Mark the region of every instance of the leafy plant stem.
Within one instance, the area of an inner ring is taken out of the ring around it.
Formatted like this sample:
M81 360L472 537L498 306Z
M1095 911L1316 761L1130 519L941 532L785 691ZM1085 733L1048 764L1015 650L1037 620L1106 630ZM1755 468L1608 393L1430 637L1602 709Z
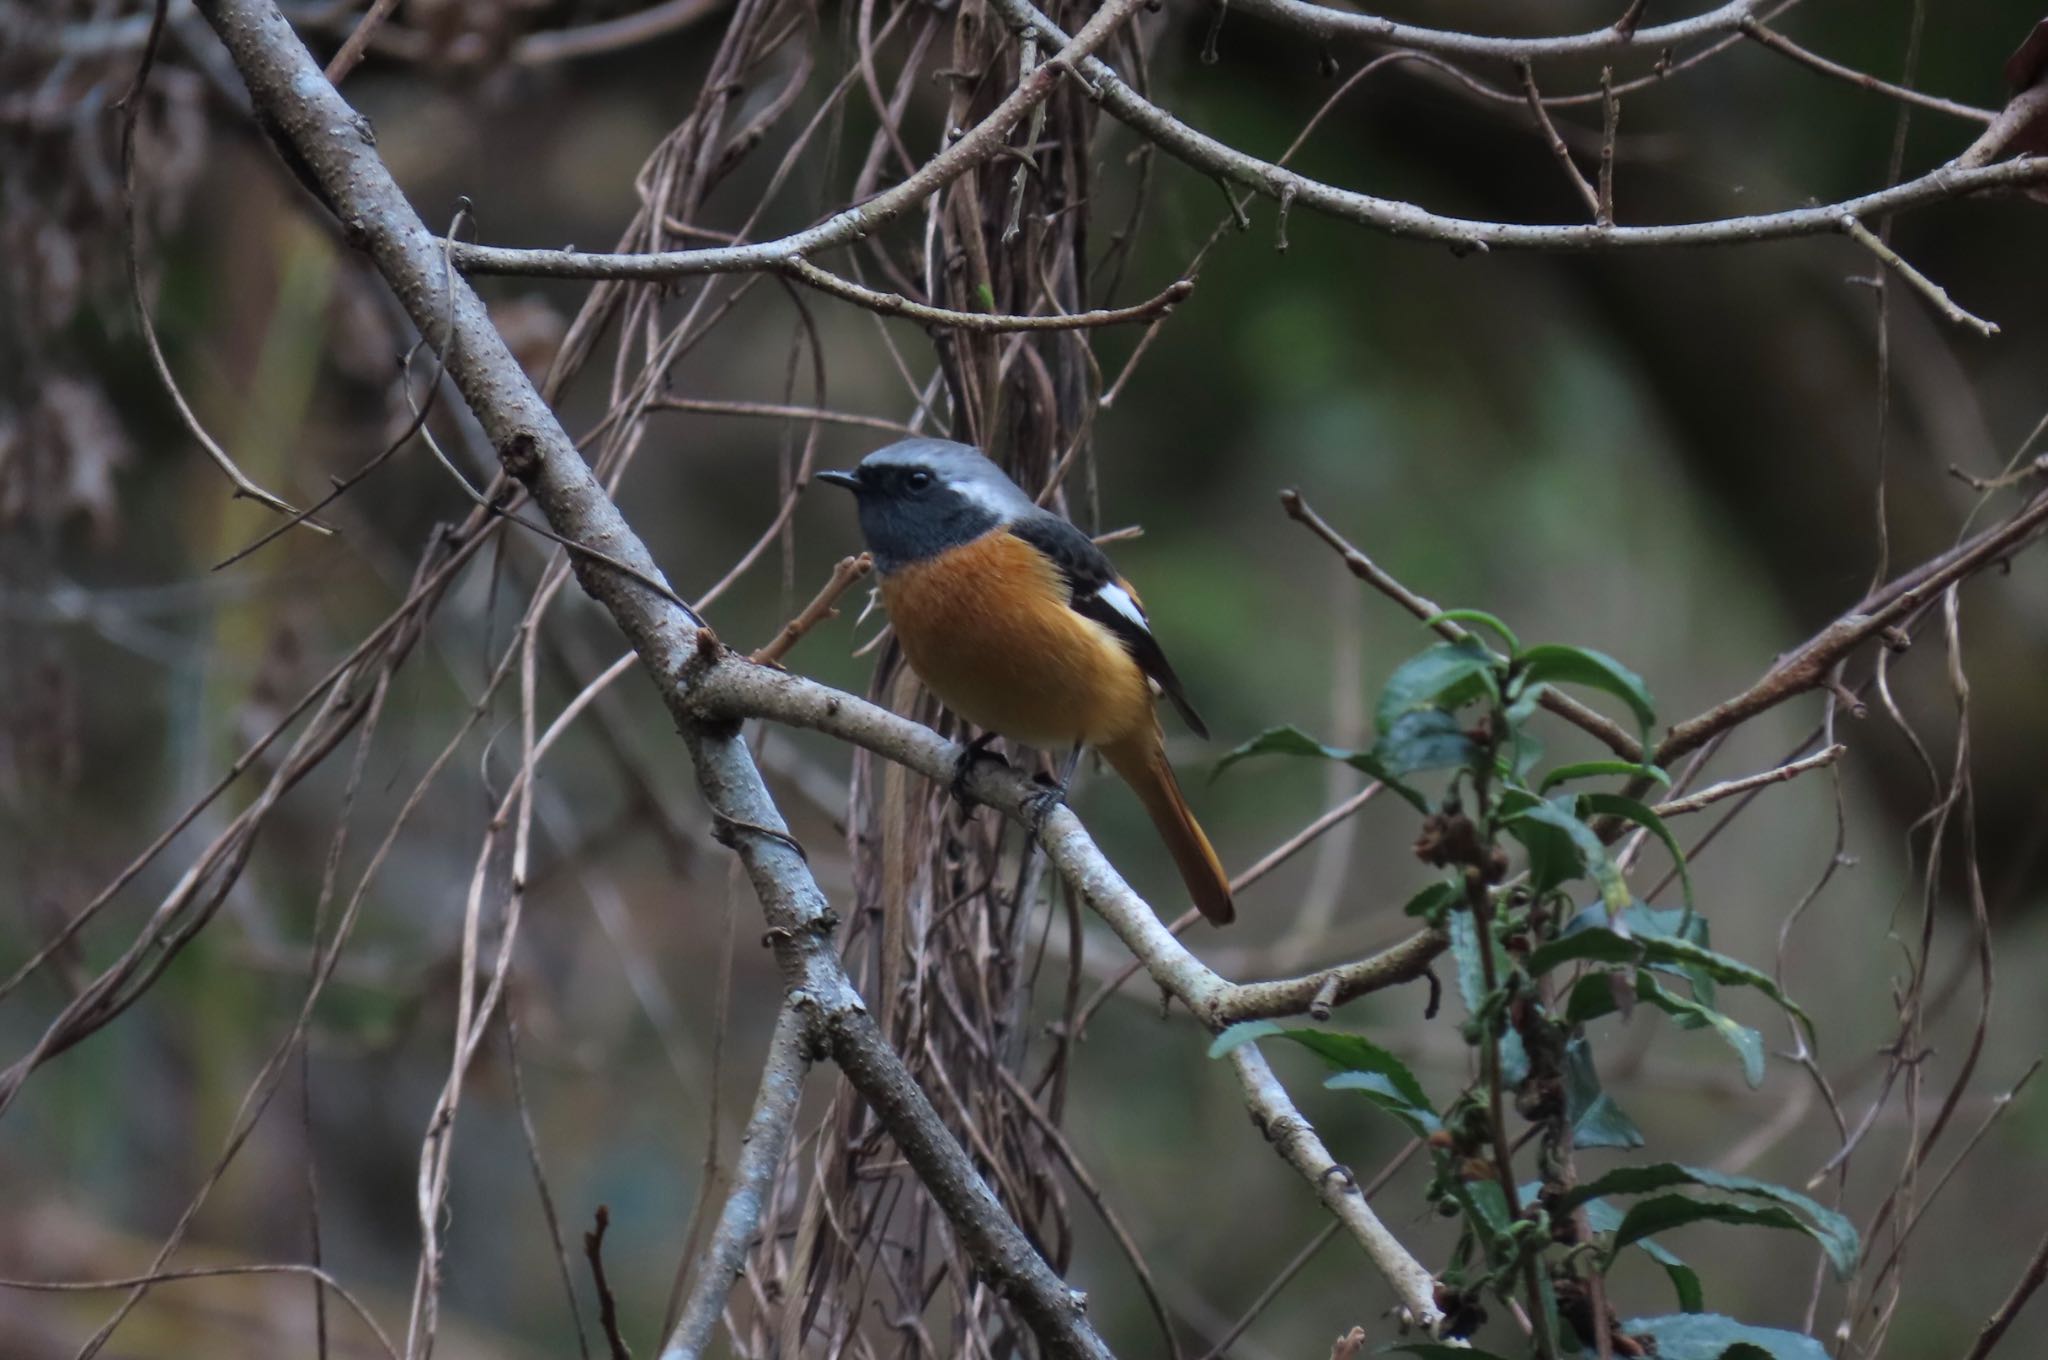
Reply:
M1495 1166L1511 1221L1521 1221L1521 1205L1506 1128L1498 1028L1490 1020L1484 1027L1482 1062L1489 1106L1489 1126L1495 1154ZM1467 904L1473 915L1480 942L1479 952L1487 994L1494 995L1500 984L1492 939L1491 896L1482 874L1475 868L1468 868L1465 877ZM1543 1297L1540 1252L1527 1252L1522 1259L1529 1300L1529 1317L1538 1355L1544 1360L1555 1360L1557 1353ZM1478 799L1484 807L1484 786L1482 780Z

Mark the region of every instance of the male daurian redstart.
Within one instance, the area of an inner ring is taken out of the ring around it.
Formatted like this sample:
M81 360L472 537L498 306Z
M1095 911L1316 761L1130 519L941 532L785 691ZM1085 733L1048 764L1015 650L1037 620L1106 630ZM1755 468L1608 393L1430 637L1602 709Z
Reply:
M1198 735L1208 735L1152 631L1138 599L1090 537L1063 517L1039 507L992 462L969 445L915 437L872 452L852 471L821 471L818 478L855 492L864 537L879 569L881 596L906 658L920 679L957 715L994 734L1053 751L1080 741L1096 749L1137 794L1167 845L1196 905L1215 924L1235 917L1227 874L1185 801L1166 757L1154 699L1155 684Z

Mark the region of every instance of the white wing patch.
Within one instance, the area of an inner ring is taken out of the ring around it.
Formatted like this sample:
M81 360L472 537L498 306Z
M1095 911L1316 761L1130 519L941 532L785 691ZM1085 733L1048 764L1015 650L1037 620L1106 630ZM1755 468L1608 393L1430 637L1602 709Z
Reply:
M1128 592L1114 581L1105 583L1095 591L1095 597L1105 603L1114 611L1141 631L1149 634L1149 624L1142 610Z

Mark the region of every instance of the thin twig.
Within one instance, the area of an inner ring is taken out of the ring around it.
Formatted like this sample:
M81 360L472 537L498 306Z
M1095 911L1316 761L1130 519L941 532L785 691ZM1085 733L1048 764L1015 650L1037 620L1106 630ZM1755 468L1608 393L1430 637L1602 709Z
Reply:
M2048 1279L2048 1235L2042 1241L2006 1298L1987 1320L1963 1360L1984 1360L1998 1344L2020 1311Z
M1589 182L1573 160L1570 152L1545 106L1530 61L1524 60L1518 63L1518 73L1527 105L1550 152L1561 168L1597 223L1610 223L1602 194ZM1603 165L1611 164L1611 140L1608 151L1603 154Z
M663 396L650 401L646 408L651 411L663 410L687 413L817 421L874 429L888 433L915 434L917 429L898 421L857 413L801 406L745 401L728 401L698 398Z
M1652 809L1661 819L1699 811L1710 805L1770 784L1789 780L1811 770L1832 764L1846 752L1847 746L1838 743L1810 756L1782 764L1756 774L1715 784L1692 795L1658 804Z
M595 1212L593 1229L585 1231L583 1239L585 1256L588 1263L599 1304L600 1325L607 1342L611 1360L632 1360L631 1353L621 1334L618 1321L616 1300L607 1278L602 1252L603 1242L609 1226L609 1207L600 1203Z
M1469 632L1454 621L1437 619L1444 611L1436 603L1413 592L1337 532L1308 505L1298 491L1290 489L1281 493L1282 505L1289 517L1302 524L1340 554L1348 570L1422 620L1438 620L1431 625L1439 635L1456 642L1471 636ZM1612 720L1554 689L1546 689L1541 702L1546 709L1579 727L1625 759L1639 762L1643 757L1642 744Z
M266 1264L236 1265L158 1271L143 1275L87 1281L46 1281L0 1278L0 1289L54 1293L87 1292L142 1288L160 1284L241 1276L288 1275L311 1278L338 1295L375 1338L390 1360L398 1360L398 1351L367 1308L347 1288L322 1268L296 1263Z
M1620 105L1614 86L1612 67L1603 66L1601 73L1603 128L1599 159L1596 222L1610 226L1614 225L1614 177Z
M1738 26L1745 36L1807 68L1901 102L1969 121L1990 125L1997 116L1994 111L1946 99L1892 83L1834 62L1804 48L1768 27L1754 15L1746 15Z
M325 69L325 77L337 86L350 74L366 53L372 39L391 13L396 9L398 0L374 0Z
M1653 52L1684 42L1726 34L1734 30L1761 5L1762 0L1731 0L1708 12L1683 20L1643 29L1618 23L1582 34L1536 38L1509 38L1419 27L1302 0L1232 0L1236 7L1322 42L1352 37L1388 46L1418 49L1448 55L1523 61L1599 55L1630 50Z
M1868 230L1854 216L1845 214L1841 220L1842 230L1929 300L1942 315L1952 322L1968 327L1987 337L1999 334L1998 326L1963 309L1952 300L1946 290L1906 260L1876 234Z
M847 591L870 574L873 568L872 555L864 553L840 559L831 577L812 600L768 643L751 654L750 659L758 664L776 665L810 631L820 623L837 616L836 603Z
M143 96L160 47L167 11L167 0L156 0L142 55L134 76L120 100L124 238L131 300L144 342L159 381L186 428L232 485L236 497L251 499L280 514L296 516L298 512L289 502L257 485L245 475L224 448L208 433L187 401L163 353L147 299L142 272L140 235L135 190L135 143ZM330 534L333 530L315 520L300 521L316 533Z
M1003 333L1033 331L1064 331L1105 327L1152 319L1167 314L1194 290L1193 280L1180 279L1152 298L1131 306L1072 314L1016 315L959 311L917 302L897 294L876 291L826 270L799 256L779 268L807 285L877 313L917 321L930 326L981 333Z

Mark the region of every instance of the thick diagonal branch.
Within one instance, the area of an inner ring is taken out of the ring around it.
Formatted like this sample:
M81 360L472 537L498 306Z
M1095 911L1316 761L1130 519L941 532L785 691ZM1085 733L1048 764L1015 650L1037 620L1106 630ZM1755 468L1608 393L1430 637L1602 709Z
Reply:
M771 799L735 723L707 722L688 704L686 675L705 635L690 612L634 578L667 582L489 320L481 300L463 281L443 289L440 265L443 247L419 218L377 154L367 125L334 89L271 0L200 0L199 8L225 44L267 129L319 187L353 243L367 253L422 333L442 347L448 372L509 472L526 487L556 533L605 553L604 561L579 553L572 560L584 589L605 607L631 643L678 722L721 836L738 851L767 916L793 1004L803 1011L946 1212L976 1265L1010 1301L1049 1355L1105 1360L1110 1355L1073 1295L1006 1214L898 1057L874 1027L829 942L834 917Z

